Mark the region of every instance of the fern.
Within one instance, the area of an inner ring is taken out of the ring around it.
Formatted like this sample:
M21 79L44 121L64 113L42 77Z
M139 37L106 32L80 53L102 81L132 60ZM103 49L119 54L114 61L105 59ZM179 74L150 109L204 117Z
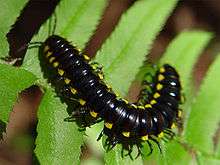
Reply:
M212 138L217 129L220 117L218 107L220 98L218 85L220 82L219 76L220 72L220 58L217 58L209 70L197 95L194 92L192 82L192 69L200 54L210 41L212 34L208 32L200 31L187 31L179 34L169 45L159 63L169 63L176 67L181 77L183 88L186 98L186 102L182 107L185 118L183 135L168 143L162 144L164 152L162 156L154 145L154 153L148 157L145 154L137 159L132 161L129 157L121 158L121 146L119 145L108 153L104 152L104 156L105 164L141 164L145 163L170 164L188 164L197 161L198 165L207 162L214 164L220 164L220 144L215 151ZM66 113L66 105L62 103L53 90L46 82L42 75L37 55L38 49L30 49L26 54L23 65L19 68L4 64L0 64L0 120L7 124L10 112L17 98L19 92L33 85L38 85L44 93L38 112L37 138L35 142L36 146L34 151L40 164L80 164L81 147L84 142L83 132L79 132L75 123L67 123L62 120L69 115ZM139 0L130 8L123 15L115 29L97 53L95 60L103 65L106 81L113 86L113 89L125 96L130 85L139 71L149 51L154 40L162 28L166 20L174 8L177 2L176 0L159 0L155 1L147 0ZM57 18L57 25L56 34L63 36L72 41L82 49L84 48L86 43L92 35L101 17L103 10L107 3L107 0L66 0L61 2L56 10ZM5 1L1 3L4 7L0 15L0 20L5 23L0 27L0 36L1 40L0 49L0 57L6 56L8 51L7 41L5 36L8 31L26 2L25 0L21 0L17 3L13 0L9 1ZM99 154L103 151L101 142L96 142L96 138L103 126L103 122L86 131L89 136L89 143L93 146L93 150ZM48 34L48 21L41 28L38 34L33 39L33 41L44 41ZM143 153L148 153L149 149L147 145L142 148ZM97 163L98 160L91 160L86 163L90 164L93 162ZM196 160L192 156L191 152L196 156Z

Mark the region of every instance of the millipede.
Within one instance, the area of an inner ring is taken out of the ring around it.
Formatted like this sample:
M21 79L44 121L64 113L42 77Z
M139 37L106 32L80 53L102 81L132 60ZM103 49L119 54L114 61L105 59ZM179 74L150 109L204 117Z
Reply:
M147 143L150 148L150 154L153 150L151 142L156 142L160 149L158 138L163 138L164 133L173 136L174 134L171 130L175 125L177 121L181 116L181 112L179 109L179 105L181 101L181 87L178 73L174 68L167 64L164 65L157 70L149 89L143 89L139 101L136 103L130 103L126 100L118 96L103 80L103 74L98 64L90 61L90 58L79 50L65 39L57 35L52 35L47 38L45 42L41 45L43 57L42 57L48 67L51 67L62 81L64 85L63 86L70 99L77 100L81 107L73 111L71 118L81 117L85 119L83 126L85 127L104 119L104 127L98 138L98 141L103 135L107 136L105 143L108 149L111 149L119 143L122 144L123 150L128 150L128 155L131 154L133 146L137 146L138 150L138 157L141 153L140 147L141 149L143 143Z

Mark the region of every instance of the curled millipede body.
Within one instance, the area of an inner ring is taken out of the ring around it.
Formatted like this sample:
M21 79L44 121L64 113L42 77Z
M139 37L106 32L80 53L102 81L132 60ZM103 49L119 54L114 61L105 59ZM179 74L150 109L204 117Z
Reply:
M124 149L128 150L130 155L133 145L136 145L140 155L142 143L147 143L152 153L151 141L159 143L157 139L163 136L163 133L173 133L169 130L175 125L176 119L181 116L178 107L180 102L181 92L181 87L178 75L174 68L167 64L161 67L153 78L153 82L147 97L147 99L142 99L140 104L133 104L117 96L113 91L103 80L103 75L96 63L90 63L89 57L81 53L78 49L63 38L56 35L52 35L42 44L43 58L47 66L52 68L63 81L66 91L70 98L78 98L79 103L82 108L73 112L73 118L78 115L83 117L86 122L91 121L94 123L99 121L98 119L104 120L104 127L99 137L99 140L103 134L107 135L106 144L109 149L113 148L116 144L121 143Z

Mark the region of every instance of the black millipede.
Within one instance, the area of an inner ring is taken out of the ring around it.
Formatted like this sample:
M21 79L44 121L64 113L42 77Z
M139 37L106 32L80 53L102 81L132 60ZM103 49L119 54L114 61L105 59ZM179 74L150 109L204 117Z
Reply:
M140 149L143 143L148 144L152 153L152 147L151 142L156 142L159 146L158 138L162 138L164 133L172 134L171 128L175 125L176 121L180 116L180 111L178 110L181 94L181 87L178 74L174 68L167 64L161 66L154 77L153 75L153 84L150 88L151 92L148 92L147 99L140 98L142 104L132 104L116 95L112 89L104 82L102 72L96 63L91 63L89 57L79 51L76 47L72 45L65 39L56 35L51 35L42 45L43 59L46 63L47 66L52 68L63 81L66 91L70 98L78 98L81 107L73 113L73 118L79 115L83 117L87 123L83 126L88 126L88 121L98 121L98 119L104 120L104 127L98 139L104 134L107 136L106 143L109 150L119 143L124 147L122 148L128 150L129 155L132 151L133 146L137 146L138 150L138 156L141 152Z

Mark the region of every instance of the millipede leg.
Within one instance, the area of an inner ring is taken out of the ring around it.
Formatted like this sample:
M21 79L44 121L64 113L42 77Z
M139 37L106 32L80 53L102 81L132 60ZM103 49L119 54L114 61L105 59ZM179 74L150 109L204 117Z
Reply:
M132 153L133 147L131 144L129 147L128 154L127 155L131 158L129 159L133 160L133 158L131 154Z
M161 154L162 154L162 150L160 144L156 139L152 138L150 139L155 142L157 145Z
M65 118L64 120L68 122L72 122L76 120L77 118L81 118L89 113L87 111L85 108L79 107L78 109L73 111L70 117Z
M13 65L19 61L23 60L21 59L23 58L13 58L9 56L5 57L1 57L0 60L3 60L3 64L4 63L8 64Z
M104 130L102 130L99 135L97 139L98 142L100 139L101 139L104 134Z
M96 62L91 62L90 64L94 70L96 74L101 75L103 78L104 76L104 74L102 70L103 66L100 64Z
M142 153L139 145L137 143L136 147L137 145L138 153L135 158L136 160Z
M173 138L175 135L175 133L170 130L166 129L167 130L164 130L165 135L168 135L165 137L169 140L173 139Z
M147 89L145 89L141 90L141 91L138 98L137 104L141 105L145 105L148 101L149 103L149 98L150 100L149 96L151 95L151 91L150 93Z
M148 145L150 149L150 152L146 155L148 156L152 154L153 150L152 144L147 140Z
M124 149L122 147L121 152L121 156L123 159L124 155Z
M114 137L114 140L113 138L110 144L110 150L111 150L115 147L118 142L118 139L117 141Z
M87 106L80 106L76 108L74 109L76 110L72 111L72 113L70 117L65 118L65 121L69 122L76 121L78 124L79 125L82 127L88 127L96 123L97 121L95 120L94 122L94 118L91 118L90 114L89 116L89 112L90 108Z

